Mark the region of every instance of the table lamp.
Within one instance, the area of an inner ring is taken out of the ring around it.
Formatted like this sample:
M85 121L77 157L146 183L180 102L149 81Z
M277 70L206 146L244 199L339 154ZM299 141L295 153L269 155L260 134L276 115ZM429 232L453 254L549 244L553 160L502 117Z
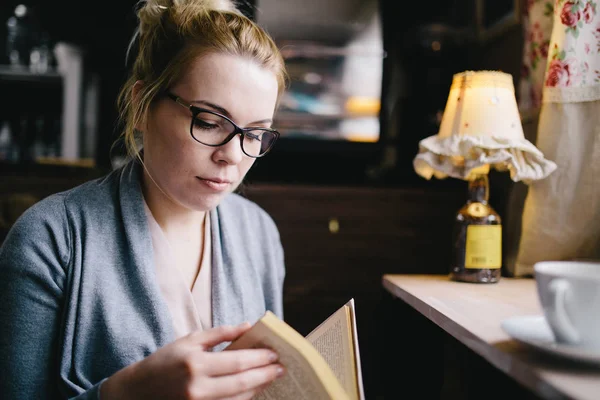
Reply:
M468 198L466 203L456 214L453 238L453 251L450 278L457 281L481 283L494 283L500 279L502 263L502 233L501 216L488 204L489 190L488 174L491 167L500 171L509 171L512 181L522 181L526 184L545 178L556 169L556 164L545 159L541 151L525 138L516 100L512 75L498 71L465 71L454 75L438 134L419 141L419 151L413 161L414 170L421 176L429 180L433 176L439 179L451 177L468 181Z

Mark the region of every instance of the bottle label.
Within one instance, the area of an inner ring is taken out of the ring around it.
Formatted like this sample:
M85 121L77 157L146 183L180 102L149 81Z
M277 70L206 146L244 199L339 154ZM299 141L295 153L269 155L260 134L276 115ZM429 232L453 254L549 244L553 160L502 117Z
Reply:
M501 225L470 225L467 227L466 242L465 269L497 269L501 268L502 256L502 230Z

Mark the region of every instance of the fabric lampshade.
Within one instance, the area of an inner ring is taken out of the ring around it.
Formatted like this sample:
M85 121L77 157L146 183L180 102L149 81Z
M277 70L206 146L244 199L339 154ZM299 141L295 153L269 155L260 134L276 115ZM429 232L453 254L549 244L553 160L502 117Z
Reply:
M466 71L454 75L438 134L421 140L419 144L419 152L413 162L415 171L426 179L451 177L468 180L477 172L491 168L503 171L509 169L512 181L522 181L526 183L544 178L555 170L556 164L544 158L543 154L532 143L525 139L515 95L512 75L498 71Z

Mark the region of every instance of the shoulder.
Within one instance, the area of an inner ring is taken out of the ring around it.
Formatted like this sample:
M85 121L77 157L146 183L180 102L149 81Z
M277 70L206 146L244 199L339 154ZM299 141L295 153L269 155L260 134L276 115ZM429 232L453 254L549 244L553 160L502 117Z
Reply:
M0 279L7 279L8 274L14 273L18 276L32 274L44 282L51 280L58 283L62 281L71 257L71 243L70 230L65 211L65 195L62 193L49 196L30 207L18 218L9 231L0 248Z
M22 215L17 219L9 232L7 239L12 235L16 235L22 238L29 238L29 240L35 240L41 235L48 231L56 232L64 225L65 219L65 200L66 194L64 192L51 195L39 201L24 211Z
M111 183L114 179L114 171L104 177L89 181L68 190L51 195L39 201L24 211L11 228L3 244L3 248L7 245L26 245L30 243L50 242L56 245L68 245L71 232L70 223L74 216L81 215L87 210L97 209L101 213L103 207L110 203L106 200L111 197ZM59 252L63 254L63 249Z
M65 206L69 211L74 211L78 209L97 210L99 211L110 205L114 204L118 196L118 189L119 179L122 173L121 169L110 172L103 177L92 180L75 187L67 191L60 193L64 198Z

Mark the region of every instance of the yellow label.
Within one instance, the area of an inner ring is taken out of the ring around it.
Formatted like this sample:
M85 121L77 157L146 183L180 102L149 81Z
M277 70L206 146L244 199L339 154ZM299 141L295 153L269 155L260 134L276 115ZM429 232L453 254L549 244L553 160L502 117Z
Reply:
M501 225L470 225L467 227L466 244L465 267L475 269L497 269L501 268L502 256L502 230Z

